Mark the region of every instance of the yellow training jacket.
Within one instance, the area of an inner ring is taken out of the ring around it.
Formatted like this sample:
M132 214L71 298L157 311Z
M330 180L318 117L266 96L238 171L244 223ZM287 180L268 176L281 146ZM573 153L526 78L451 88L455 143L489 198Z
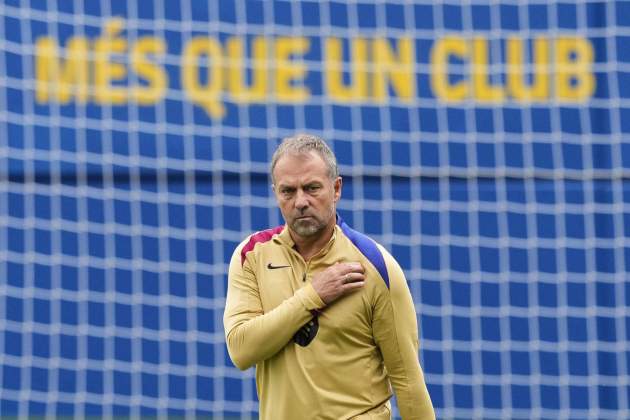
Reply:
M415 310L407 284L400 266L384 248L366 236L354 231L339 218L332 237L326 246L307 263L294 248L288 229L282 226L253 234L238 246L231 259L224 322L228 351L235 365L243 370L255 365L261 420L318 419L334 420L355 418L390 419L389 400L394 389L402 419L434 419L435 415L418 359L418 334ZM366 281L364 286L326 306L310 284L313 275L336 263L356 261L364 265ZM319 310L319 329L313 341L304 348L293 341L294 334L312 319L314 310Z

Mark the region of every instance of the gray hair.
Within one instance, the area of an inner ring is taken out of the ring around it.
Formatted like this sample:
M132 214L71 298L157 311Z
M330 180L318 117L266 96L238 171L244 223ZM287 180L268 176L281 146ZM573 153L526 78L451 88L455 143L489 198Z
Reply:
M323 139L317 136L308 134L299 134L285 138L277 148L272 157L270 171L272 182L275 182L273 172L279 159L287 154L298 155L307 154L312 151L317 152L328 168L328 174L331 180L337 179L339 173L336 158L332 151Z

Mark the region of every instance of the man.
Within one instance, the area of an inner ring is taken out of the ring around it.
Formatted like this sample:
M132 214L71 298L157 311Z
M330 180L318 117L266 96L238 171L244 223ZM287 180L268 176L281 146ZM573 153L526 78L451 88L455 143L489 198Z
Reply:
M434 419L434 413L418 359L418 336L415 310L402 270L387 250L367 237L353 230L336 215L336 204L341 195L342 182L334 155L322 139L309 135L299 135L284 140L273 155L271 166L273 190L286 225L253 234L238 246L231 259L224 322L228 351L235 365L243 370L255 365L261 419L391 419L389 399L393 385L402 419Z

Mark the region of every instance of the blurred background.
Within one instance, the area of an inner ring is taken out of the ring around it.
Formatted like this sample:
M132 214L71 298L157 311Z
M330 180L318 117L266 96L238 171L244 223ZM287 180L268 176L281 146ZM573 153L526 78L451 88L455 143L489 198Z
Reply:
M233 366L226 352L222 322L229 259L235 246L249 233L284 223L271 194L267 163L280 139L300 131L324 136L338 157L345 187L338 213L353 227L383 244L403 266L414 298L421 332L421 360L438 418L587 418L598 419L629 418L630 182L630 1L448 1L141 1L3 1L0 9L0 416L257 418L254 369L242 373Z

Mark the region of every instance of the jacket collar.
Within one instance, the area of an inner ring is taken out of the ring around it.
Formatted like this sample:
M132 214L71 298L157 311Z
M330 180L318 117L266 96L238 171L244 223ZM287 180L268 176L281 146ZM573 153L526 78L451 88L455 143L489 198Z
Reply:
M282 244L291 248L295 248L295 243L292 238L289 231L288 225L285 224L283 230L277 235L276 240ZM335 241L337 236L340 232L340 228L338 224L335 224L331 237L327 243L317 254L318 255L323 252L327 252Z

